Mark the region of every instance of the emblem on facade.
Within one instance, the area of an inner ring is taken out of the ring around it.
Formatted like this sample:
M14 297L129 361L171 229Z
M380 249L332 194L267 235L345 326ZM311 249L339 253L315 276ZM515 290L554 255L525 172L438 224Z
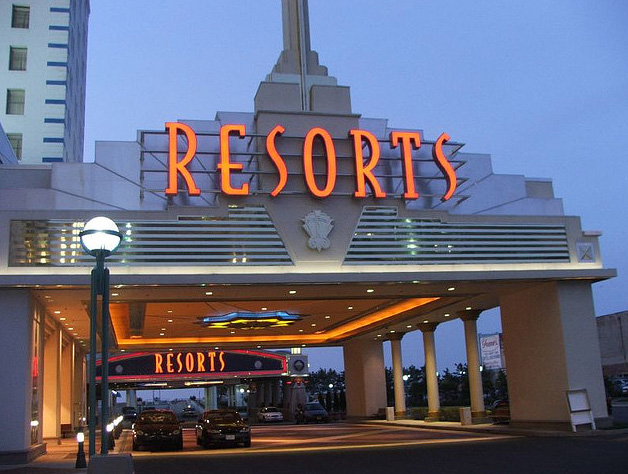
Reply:
M303 228L310 237L308 240L308 247L319 251L330 248L330 242L328 236L333 228L333 220L326 214L319 210L308 213L303 219Z

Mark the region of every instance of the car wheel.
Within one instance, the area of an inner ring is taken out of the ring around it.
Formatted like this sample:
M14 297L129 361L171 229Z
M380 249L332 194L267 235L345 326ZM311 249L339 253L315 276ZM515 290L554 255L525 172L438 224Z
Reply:
M182 450L183 448L183 440L182 435L177 444L177 450Z
M248 439L244 442L244 447L251 447L251 439L250 438Z

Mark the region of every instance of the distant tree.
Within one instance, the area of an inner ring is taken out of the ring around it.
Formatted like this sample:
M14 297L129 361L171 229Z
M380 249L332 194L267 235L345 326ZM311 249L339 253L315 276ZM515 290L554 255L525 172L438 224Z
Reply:
M338 391L334 391L333 400L333 410L337 412L337 411L341 411L340 404L340 398L339 393Z
M326 393L325 402L325 406L326 410L331 411L333 411L332 400L332 394L330 389L328 389Z
M508 399L508 384L506 374L504 370L500 369L497 375L495 382L495 396L500 399Z
M339 398L340 398L340 402L339 407L340 407L340 411L345 412L346 412L346 395L345 390L341 390Z

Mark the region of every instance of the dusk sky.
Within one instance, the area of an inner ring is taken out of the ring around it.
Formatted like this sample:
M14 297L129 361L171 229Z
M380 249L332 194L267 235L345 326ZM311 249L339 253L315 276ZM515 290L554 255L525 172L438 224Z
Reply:
M442 131L466 145L462 151L491 154L494 173L552 179L556 196L563 199L565 214L581 216L583 230L599 230L604 266L617 269L619 277L594 285L596 316L628 310L628 254L626 247L628 148L624 143L628 135L628 2L617 0L438 1L434 0L309 0L311 45L340 85L350 86L353 112L371 118L386 118L393 127L423 130L427 139L435 139ZM281 8L280 0L132 0L91 0L89 39L85 153L87 161L93 161L95 140L135 141L137 129L164 129L164 122L182 119L214 119L217 111L253 112L253 99L259 83L270 72L282 49ZM459 320L440 325L436 332L438 365L441 370L465 359L463 326ZM424 365L421 334L418 330L403 339L403 365ZM312 371L320 367L342 369L341 349L310 350ZM479 333L500 331L499 313L493 310L478 320ZM386 361L390 366L389 343L385 343Z

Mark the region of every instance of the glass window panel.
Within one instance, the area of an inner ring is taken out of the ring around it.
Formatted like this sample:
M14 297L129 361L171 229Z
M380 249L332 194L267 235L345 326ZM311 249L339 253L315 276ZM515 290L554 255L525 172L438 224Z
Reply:
M18 71L26 71L27 53L27 48L17 47L10 47L10 51L9 70Z
M7 133L7 137L12 147L17 158L20 160L22 159L22 143L23 137L21 133Z
M25 6L13 5L12 12L12 28L29 28L30 12L30 6Z
M25 91L21 89L8 89L7 92L6 115L24 115L25 95Z

